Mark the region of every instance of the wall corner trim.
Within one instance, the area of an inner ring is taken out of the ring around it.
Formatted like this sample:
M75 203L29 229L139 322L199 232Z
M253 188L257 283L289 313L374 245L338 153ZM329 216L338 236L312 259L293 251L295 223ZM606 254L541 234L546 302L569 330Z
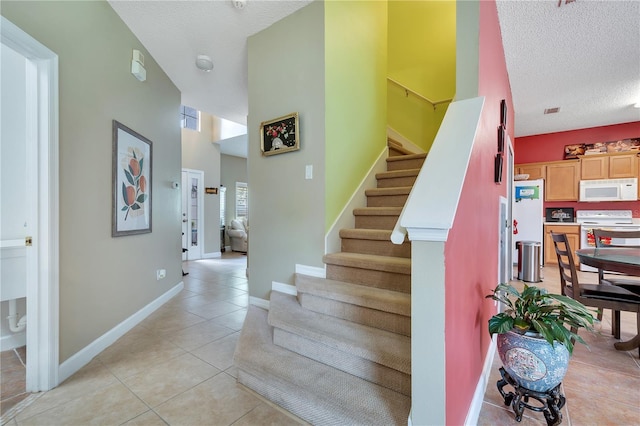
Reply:
M184 288L184 283L181 281L172 288L117 325L85 347L60 364L58 375L59 379L59 383L61 383L91 361L97 355L129 331L178 293Z
M492 341L488 348L484 364L482 373L478 381L474 395L470 405L464 425L469 426L476 425L478 421L487 387L496 350L497 335L493 334Z

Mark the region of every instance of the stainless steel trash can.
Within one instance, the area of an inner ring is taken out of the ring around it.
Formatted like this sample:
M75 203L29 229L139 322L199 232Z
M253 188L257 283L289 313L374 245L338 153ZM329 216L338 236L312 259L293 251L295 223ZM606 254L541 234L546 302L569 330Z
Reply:
M534 241L516 241L516 247L518 251L518 279L527 282L541 282L540 276L541 244L542 243Z

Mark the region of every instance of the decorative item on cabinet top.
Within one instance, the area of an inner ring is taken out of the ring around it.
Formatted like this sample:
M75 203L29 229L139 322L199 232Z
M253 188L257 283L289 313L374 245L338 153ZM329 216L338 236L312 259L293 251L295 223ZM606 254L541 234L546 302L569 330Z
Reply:
M607 142L601 142L586 144L575 144L565 145L564 150L564 155L563 159L573 159L578 158L579 155L588 155L608 153L623 152L631 151L640 152L640 137L636 138L631 138Z

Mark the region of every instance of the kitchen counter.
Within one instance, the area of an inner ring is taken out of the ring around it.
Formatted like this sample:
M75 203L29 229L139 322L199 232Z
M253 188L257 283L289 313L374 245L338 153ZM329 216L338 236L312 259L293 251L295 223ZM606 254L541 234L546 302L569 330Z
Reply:
M580 224L576 222L546 222L545 220L544 225L569 225L579 226Z

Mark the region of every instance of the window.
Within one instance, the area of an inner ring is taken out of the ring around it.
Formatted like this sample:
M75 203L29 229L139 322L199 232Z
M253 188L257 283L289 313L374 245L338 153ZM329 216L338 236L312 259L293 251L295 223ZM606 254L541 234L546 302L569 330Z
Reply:
M225 187L221 185L219 192L220 192L220 225L221 227L225 226L226 210L226 187Z
M187 106L181 105L180 109L181 123L181 127L191 129L196 131L200 131L200 121L199 119L200 113L195 109Z
M236 209L236 217L240 218L248 216L248 193L247 184L243 182L236 182L236 201L235 205Z

